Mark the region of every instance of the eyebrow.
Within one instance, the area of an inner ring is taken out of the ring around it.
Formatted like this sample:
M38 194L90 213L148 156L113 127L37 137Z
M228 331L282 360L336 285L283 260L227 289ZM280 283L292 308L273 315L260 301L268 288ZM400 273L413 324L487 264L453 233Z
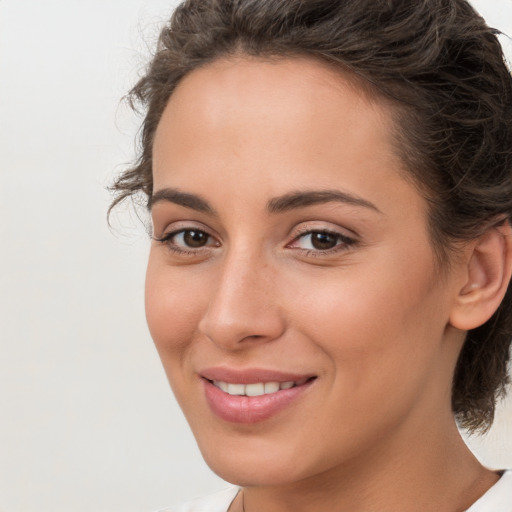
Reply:
M299 208L331 202L338 202L368 208L374 210L379 213L382 213L374 204L358 196L349 193L336 190L322 190L318 191L302 191L292 192L273 199L268 202L267 207L268 211L272 213L279 213Z
M310 191L298 191L289 193L269 200L267 204L267 210L271 213L281 213L292 210L330 202L338 202L368 208L380 213L382 213L374 204L358 196L349 193L336 190L314 190ZM157 191L148 201L148 209L150 210L156 203L164 201L169 202L201 212L216 215L215 209L203 198L195 194L186 193L174 188L164 188Z
M159 190L149 198L147 206L150 211L156 203L166 201L204 213L215 214L216 212L206 200L197 195L183 192L177 189L171 188L164 188Z

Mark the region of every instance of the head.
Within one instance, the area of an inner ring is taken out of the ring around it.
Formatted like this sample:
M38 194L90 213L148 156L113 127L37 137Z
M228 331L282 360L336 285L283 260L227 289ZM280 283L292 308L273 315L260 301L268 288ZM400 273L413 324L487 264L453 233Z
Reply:
M414 189L425 205L425 225L436 275L443 281L470 247L493 229L506 229L512 213L512 81L495 34L465 0L345 0L340 2L287 0L188 0L179 6L160 36L157 50L146 74L131 92L131 100L141 102L146 109L140 157L134 166L121 175L113 187L119 193L114 203L141 192L150 206L154 203L154 146L161 120L174 95L183 93L178 88L203 72L205 80L212 77L207 70L238 63L259 62L282 67L284 62L309 62L307 66L322 67L334 80L337 75L346 90L353 90L370 105L376 105L387 121L388 141L396 159L397 175ZM477 325L462 322L457 327L467 333L453 364L451 407L461 425L472 430L485 429L491 424L497 398L504 392L507 382L507 366L512 335L512 292L508 290L500 304Z

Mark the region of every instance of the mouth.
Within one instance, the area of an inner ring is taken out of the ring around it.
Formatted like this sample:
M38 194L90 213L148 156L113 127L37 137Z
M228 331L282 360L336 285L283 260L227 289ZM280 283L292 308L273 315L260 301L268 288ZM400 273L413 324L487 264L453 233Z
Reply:
M317 377L307 377L296 381L291 380L282 382L274 381L250 383L248 384L234 383L218 380L211 380L207 379L209 382L222 391L232 396L239 396L256 397L276 393L279 391L291 389L295 387L301 386Z
M314 375L302 376L262 370L250 370L241 372L217 368L201 372L206 401L211 411L219 418L230 423L247 424L262 422L271 418L286 409L290 409L312 386L317 379Z

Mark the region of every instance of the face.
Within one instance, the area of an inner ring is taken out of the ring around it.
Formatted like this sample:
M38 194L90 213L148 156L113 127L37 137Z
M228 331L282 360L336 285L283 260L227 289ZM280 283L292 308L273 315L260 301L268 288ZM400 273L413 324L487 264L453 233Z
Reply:
M403 169L392 145L392 123L388 108L359 91L353 81L315 61L304 59L269 61L248 59L218 61L188 75L174 92L158 126L154 147L154 193L152 207L154 234L147 273L146 306L149 327L170 382L208 464L223 478L241 485L263 485L303 481L367 461L367 455L397 450L421 424L450 416L450 382L457 353L447 341L453 279L438 279L427 229L425 201L403 175Z

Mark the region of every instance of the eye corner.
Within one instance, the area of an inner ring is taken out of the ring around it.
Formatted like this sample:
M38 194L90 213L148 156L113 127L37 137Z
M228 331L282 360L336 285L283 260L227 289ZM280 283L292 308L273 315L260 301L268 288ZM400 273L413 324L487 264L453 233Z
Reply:
M211 250L220 247L221 243L215 236L205 229L195 226L181 226L169 230L161 235L153 235L152 240L168 250L173 256L191 258L203 258L211 254Z
M347 251L358 243L355 236L351 236L334 229L323 227L318 227L306 226L297 232L291 241L286 246L287 248L299 251L305 256L326 257Z

